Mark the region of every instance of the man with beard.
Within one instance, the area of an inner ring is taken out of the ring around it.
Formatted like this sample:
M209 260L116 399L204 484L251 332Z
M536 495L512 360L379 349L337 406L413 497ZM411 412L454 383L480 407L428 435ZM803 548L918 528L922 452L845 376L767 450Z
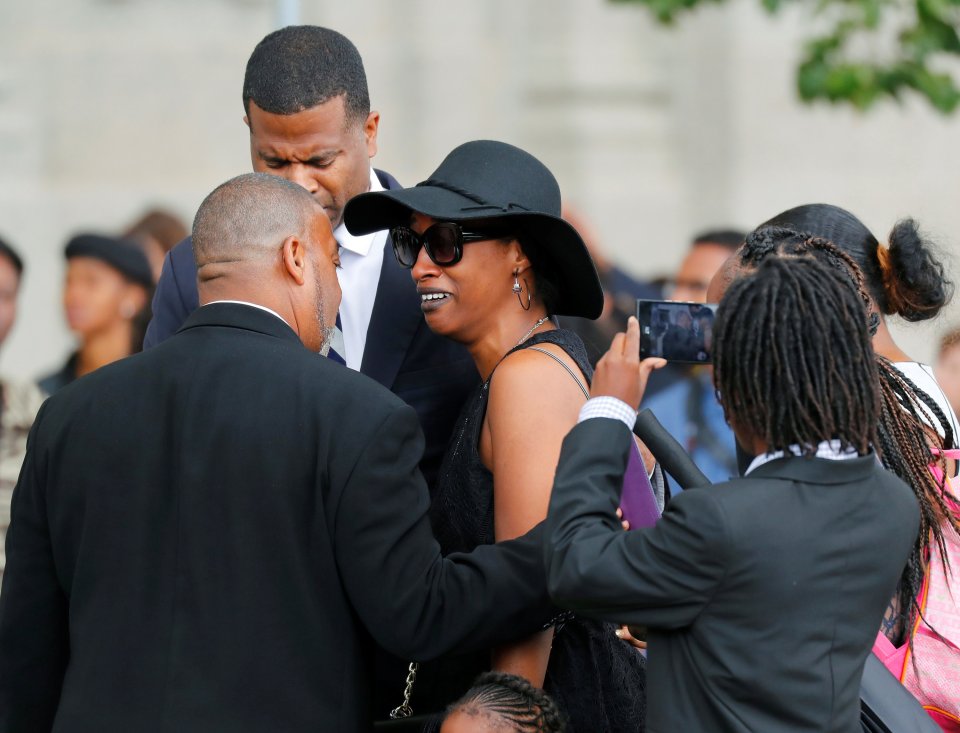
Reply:
M169 341L67 386L44 404L32 431L21 477L14 494L6 574L0 599L0 729L5 733L158 731L183 733L356 731L370 729L370 638L394 654L417 659L481 648L532 632L550 618L537 530L517 540L443 558L429 528L427 488L416 466L424 448L415 411L374 381L318 355L328 349L339 303L338 248L322 208L305 189L274 175L246 174L219 186L201 205L192 230L201 306Z

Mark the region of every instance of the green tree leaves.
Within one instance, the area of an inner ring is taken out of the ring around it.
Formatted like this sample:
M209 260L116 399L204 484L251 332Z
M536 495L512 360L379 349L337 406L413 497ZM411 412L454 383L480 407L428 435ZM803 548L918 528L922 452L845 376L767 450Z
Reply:
M950 68L960 68L960 0L759 0L766 11L773 14L789 3L805 6L815 16L827 23L827 30L805 42L796 78L799 97L806 101L824 100L866 110L882 99L901 100L905 93L917 93L944 114L952 113L960 103L960 90ZM724 0L613 0L646 6L661 23L672 24L684 13L704 4Z

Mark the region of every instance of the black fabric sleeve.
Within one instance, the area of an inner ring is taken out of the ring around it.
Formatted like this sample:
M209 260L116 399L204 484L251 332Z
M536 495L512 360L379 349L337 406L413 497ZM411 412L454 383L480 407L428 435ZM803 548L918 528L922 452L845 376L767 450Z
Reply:
M544 554L550 593L558 605L582 614L615 622L669 629L689 625L707 604L724 576L725 564L726 531L722 513L708 489L684 492L675 497L655 527L624 532L616 515L632 435L620 421L596 417L577 425L564 441L546 523Z
M443 557L432 533L427 512L429 505L428 490L416 466L424 447L415 412L406 406L393 408L361 452L336 506L334 540L336 558L347 594L365 627L384 648L407 659L425 660L453 651L468 651L529 634L549 619L552 607L547 594L542 561L542 524L518 539Z

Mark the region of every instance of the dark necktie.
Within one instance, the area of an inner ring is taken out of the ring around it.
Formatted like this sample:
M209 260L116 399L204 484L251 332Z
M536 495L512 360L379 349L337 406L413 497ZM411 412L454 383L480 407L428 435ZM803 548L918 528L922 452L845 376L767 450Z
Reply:
M334 335L331 341L331 345L328 351L327 357L332 360L343 365L346 365L345 358L338 350L334 348L333 344L342 345L344 342L342 331L340 315L338 311Z

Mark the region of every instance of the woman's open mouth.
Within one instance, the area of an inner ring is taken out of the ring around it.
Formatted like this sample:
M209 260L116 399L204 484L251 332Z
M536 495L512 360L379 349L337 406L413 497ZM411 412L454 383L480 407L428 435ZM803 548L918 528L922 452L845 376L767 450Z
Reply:
M447 302L450 297L449 293L442 291L427 291L425 292L420 292L421 304L421 310L426 311L434 310Z

